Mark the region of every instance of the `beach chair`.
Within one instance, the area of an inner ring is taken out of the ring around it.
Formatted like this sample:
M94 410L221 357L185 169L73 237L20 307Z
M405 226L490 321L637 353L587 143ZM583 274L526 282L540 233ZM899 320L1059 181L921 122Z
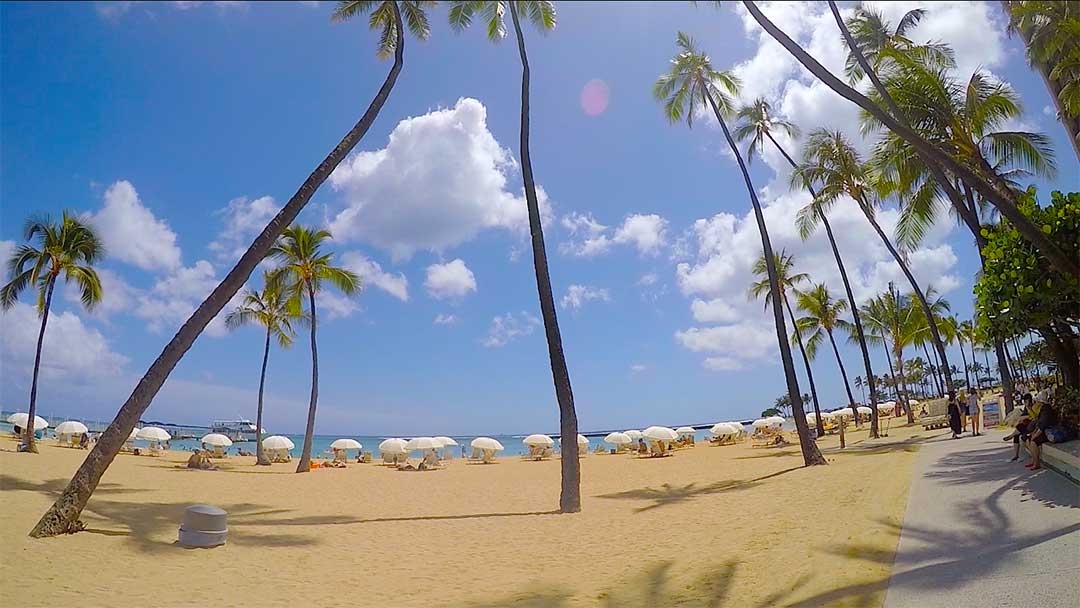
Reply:
M222 447L220 446L211 446L214 448L210 452L210 458L225 458L226 456Z
M487 449L482 450L482 458L481 462L485 464L490 464L495 463L495 450Z
M152 442L149 447L149 451L148 452L149 456L156 457L160 457L162 452L160 445L156 442Z

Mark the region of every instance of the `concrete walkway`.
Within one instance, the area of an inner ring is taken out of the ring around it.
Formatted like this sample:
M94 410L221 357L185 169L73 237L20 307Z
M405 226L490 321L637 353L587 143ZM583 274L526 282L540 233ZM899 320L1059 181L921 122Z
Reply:
M1080 607L1080 488L1052 471L1044 470L1032 473L1023 467L1023 451L1019 462L1008 462L1013 446L1002 442L1003 432L989 432L982 436L950 440L948 434L925 442L919 451L898 550L884 604L885 608L1046 607Z

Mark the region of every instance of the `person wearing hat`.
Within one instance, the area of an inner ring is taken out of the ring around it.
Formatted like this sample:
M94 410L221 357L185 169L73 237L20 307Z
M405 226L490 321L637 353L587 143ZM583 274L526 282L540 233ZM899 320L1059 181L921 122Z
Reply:
M1048 389L1043 390L1035 396L1033 408L1033 418L1035 422L1031 427L1030 438L1027 445L1031 456L1031 461L1024 466L1034 471L1041 469L1041 445L1048 441L1045 431L1055 423L1055 413L1048 399Z

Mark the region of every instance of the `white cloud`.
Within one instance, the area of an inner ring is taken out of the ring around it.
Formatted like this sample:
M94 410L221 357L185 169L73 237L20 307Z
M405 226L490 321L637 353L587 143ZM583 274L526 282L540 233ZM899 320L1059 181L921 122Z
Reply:
M455 315L451 314L440 313L434 318L433 323L436 325L452 325L457 323L459 321Z
M644 364L636 363L630 366L631 373L638 374L643 373L649 369L649 366Z
M455 259L449 262L429 265L426 272L425 288L430 296L436 299L460 299L470 292L476 292L477 284L473 273L461 259Z
M626 217L621 225L612 231L609 227L600 223L590 214L571 212L561 218L560 223L570 234L572 240L560 243L559 249L561 253L582 257L590 257L607 253L615 245L634 245L641 255L656 255L666 244L666 230L669 222L657 214L633 214Z
M93 316L105 319L115 314L129 310L135 305L142 292L129 284L115 272L107 269L98 268L96 271L102 286L102 299L94 308L92 312ZM81 292L76 283L71 282L65 284L63 292L64 298L70 302L81 305Z
M770 359L778 349L776 333L771 324L759 321L742 323L735 325L717 326L701 328L695 327L675 333L675 338L683 347L695 352L714 353L724 358L743 360L747 359L761 361Z
M193 266L180 268L171 274L159 279L150 290L138 294L137 301L133 311L134 315L145 320L149 331L157 333L177 327L188 319L193 312L220 282L213 265L208 260L199 260ZM207 325L204 334L214 337L220 337L228 334L224 324L224 316L238 305L241 299L241 292L237 292L218 315Z
M540 319L526 312L521 312L516 315L512 313L494 317L489 328L488 334L482 341L483 346L491 348L499 348L520 337L531 335L542 323Z
M154 2L150 3L143 1L136 0L132 1L101 1L95 2L95 9L99 16L108 20L116 20L125 15L137 6L145 5L149 7L160 6L167 6L180 11L186 11L203 5L214 6L223 12L232 9L247 9L248 2L240 0L209 0L205 1L189 0L177 0L166 2Z
M5 284L11 277L8 276L7 269L7 263L10 259L16 248L16 242L9 240L0 240L0 264L2 264L2 270L0 270L0 276Z
M529 233L525 200L518 189L508 190L508 175L516 173L517 165L510 151L500 145L488 129L484 104L474 99L462 98L451 108L435 110L423 115L402 120L391 133L387 147L374 151L363 151L350 155L330 176L331 187L344 194L345 206L332 220L329 228L340 241L363 241L390 252L397 259L406 259L419 250L442 252L472 239L483 230L494 228L508 230L523 238ZM546 193L539 186L537 192L543 216L549 215Z
M394 274L384 271L379 264L357 251L348 251L341 256L342 266L360 276L363 285L372 285L402 301L408 301L408 281L404 274Z
M581 309L588 301L609 301L610 297L608 289L576 284L572 284L559 302L563 308L575 311Z
M106 255L147 270L161 270L170 271L181 267L181 251L177 243L177 236L165 221L159 219L143 205L133 185L129 181L122 180L110 185L104 196L104 207L87 217L105 246Z
M220 262L235 263L247 249L253 240L279 211L281 207L271 196L263 196L253 200L243 197L232 199L219 213L224 216L224 227L215 240L209 244L209 248Z
M708 357L703 360L703 366L712 371L737 371L745 368L738 359L722 356L716 356L714 357Z
M640 277L636 283L636 285L641 286L651 286L657 283L659 279L658 275L655 273L646 273Z
M739 319L739 313L721 297L706 301L701 299L694 299L691 305L691 310L695 321L703 323L726 323L733 322Z
M355 300L335 290L327 290L317 294L316 300L317 313L322 320L331 320L349 317L360 308Z
M104 376L114 376L120 373L128 361L126 357L112 350L106 338L98 331L84 325L80 317L72 313L53 310L50 314L44 340L41 364L41 379L47 381L81 382L91 381ZM10 310L0 312L0 323L3 327L0 337L0 367L4 369L5 383L30 381L41 319L34 306L18 301Z

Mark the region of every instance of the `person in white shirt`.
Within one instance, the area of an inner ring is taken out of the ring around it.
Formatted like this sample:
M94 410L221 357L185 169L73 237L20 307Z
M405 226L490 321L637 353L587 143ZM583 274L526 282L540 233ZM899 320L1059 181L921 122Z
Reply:
M976 436L980 435L979 428L980 411L979 396L977 391L969 389L967 393L967 413L971 423L972 436Z

